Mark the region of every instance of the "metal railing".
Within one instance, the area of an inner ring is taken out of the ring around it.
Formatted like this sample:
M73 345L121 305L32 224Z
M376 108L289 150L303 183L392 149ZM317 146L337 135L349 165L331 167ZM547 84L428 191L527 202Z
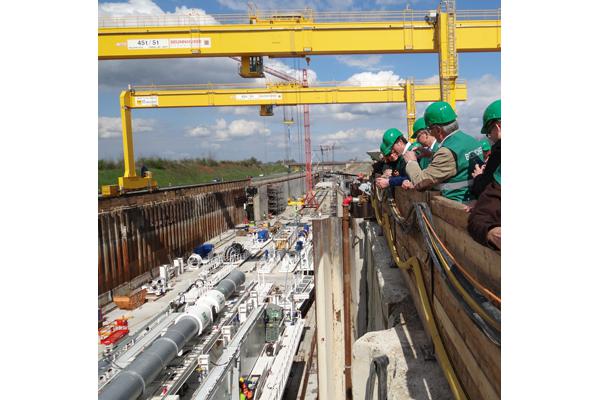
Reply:
M152 27L159 26L206 26L246 24L251 24L251 19L255 19L259 23L282 22L323 23L350 22L407 22L422 21L435 10L419 10L407 9L400 11L383 10L377 11L315 12L309 9L302 10L261 10L251 15L247 13L223 14L216 14L212 15L199 13L177 14L149 15L114 16L98 16L98 28ZM501 20L501 9L492 9L490 10L463 10L457 11L456 16L458 20Z
M133 85L129 88L135 93L137 91L149 91L158 90L162 91L197 90L238 89L255 89L260 88L264 89L264 86L259 83L243 83L218 83L196 84L160 85ZM386 88L389 86L404 86L406 82L403 78L399 80L380 81L378 85L373 85L372 82L362 81L354 81L350 82L344 81L329 81L317 82L309 88L313 89L323 87L356 86L370 88ZM437 85L439 81L423 80L414 80L415 85ZM278 88L285 89L293 88L293 84L275 84L270 87L275 90ZM457 83L465 84L466 80L457 80Z

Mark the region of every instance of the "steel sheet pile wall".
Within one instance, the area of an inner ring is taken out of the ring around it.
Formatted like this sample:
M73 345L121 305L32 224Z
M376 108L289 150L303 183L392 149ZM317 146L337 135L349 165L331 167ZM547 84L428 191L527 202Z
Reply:
M242 222L244 215L245 188L248 180L233 182L145 194L123 198L105 199L99 200L98 229L98 294L104 293L162 264L171 262L174 258L187 256L195 246L227 230Z

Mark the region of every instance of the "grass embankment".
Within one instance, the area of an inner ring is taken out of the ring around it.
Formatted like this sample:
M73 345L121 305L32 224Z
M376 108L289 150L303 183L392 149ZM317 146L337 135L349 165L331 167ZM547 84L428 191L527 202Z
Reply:
M212 182L216 177L225 181L241 179L251 176L255 177L261 174L268 175L286 172L286 168L280 163L262 163L254 158L240 161L218 161L210 159L199 159L169 160L157 158L143 158L136 161L136 173L140 175L140 169L143 163L152 173L154 178L160 187L178 186ZM117 162L102 160L98 161L98 176L99 190L102 185L116 184L118 177L123 175L124 170L122 161Z

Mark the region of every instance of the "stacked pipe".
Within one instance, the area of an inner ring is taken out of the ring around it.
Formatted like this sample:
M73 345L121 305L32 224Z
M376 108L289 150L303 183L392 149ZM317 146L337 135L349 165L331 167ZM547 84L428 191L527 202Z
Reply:
M209 291L192 306L187 309L166 332L163 336L156 340L150 347L146 349L128 366L124 369L110 382L103 388L98 397L99 400L135 400L144 394L147 385L153 381L169 364L192 338L198 336L213 324L215 316L223 310L226 301L245 281L245 274L240 271L234 270L213 289Z

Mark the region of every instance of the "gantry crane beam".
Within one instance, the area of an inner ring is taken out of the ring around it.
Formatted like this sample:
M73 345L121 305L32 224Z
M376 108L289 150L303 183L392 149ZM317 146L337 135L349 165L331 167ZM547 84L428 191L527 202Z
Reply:
M407 94L406 85L384 86L329 86L305 87L294 84L274 84L264 88L230 89L186 89L180 90L174 89L146 88L142 90L134 89L122 92L123 106L130 109L151 108L240 106L275 105L282 106L288 105L307 104L317 105L322 104L383 103L403 103L407 101ZM440 101L439 84L417 85L412 84L411 94L416 102L425 102ZM466 84L460 82L457 86L457 100L465 100L467 93Z
M245 56L294 57L316 55L407 53L441 53L435 24L423 21L354 22L337 22L317 23L301 21L296 22L276 23L170 26L126 27L101 27L98 31L98 56L99 60L123 59ZM456 52L493 52L501 50L501 24L499 20L457 20L455 26Z
M431 102L440 100L439 85L419 85L409 80L408 84L369 87L355 86L305 87L298 84L272 84L265 88L223 89L199 88L180 89L172 87L135 88L121 92L120 101L124 158L124 176L118 178L118 185L107 185L102 187L102 195L111 196L126 191L155 188L158 184L150 177L141 177L136 174L133 141L132 119L131 115L132 109L155 108L233 106L317 104L390 103L398 103ZM456 86L456 100L467 100L466 84L459 82ZM405 89L410 84L409 91Z

